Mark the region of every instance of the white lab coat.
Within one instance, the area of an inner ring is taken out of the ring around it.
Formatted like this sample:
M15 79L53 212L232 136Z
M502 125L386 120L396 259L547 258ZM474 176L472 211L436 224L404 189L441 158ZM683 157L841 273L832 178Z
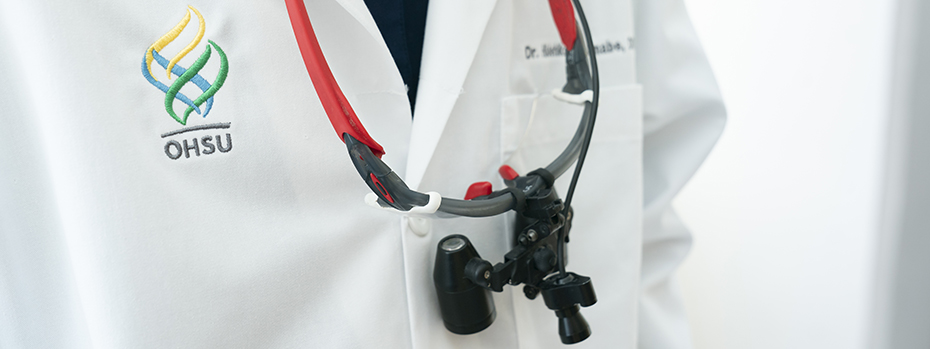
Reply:
M552 312L512 287L494 296L498 316L492 327L465 337L444 330L431 279L437 241L452 233L468 235L483 258L497 263L505 253L512 214L489 218L415 219L365 206L362 197L368 192L324 114L302 63L283 1L241 1L192 3L205 16L205 39L179 64L188 68L210 39L222 47L229 59L229 74L206 119L193 112L186 126L230 122L229 128L159 136L181 127L164 109L164 95L140 75L140 63L148 46L175 25L186 9L188 2L56 1L0 1L0 254L0 348L338 347L513 348L561 347ZM670 278L690 246L690 237L669 207L670 200L698 166L722 130L725 114L712 76L680 0L632 1L585 1L601 69L601 103L594 138L576 194L569 269L592 277L599 301L583 311L594 333L580 348L689 348L688 328ZM371 135L387 149L384 159L414 189L461 197L471 182L488 180L502 188L495 169L506 162L522 174L545 165L564 147L577 124L582 108L553 100L550 92L564 83L564 58L543 49L559 43L546 2L533 0L430 1L415 115L411 118L405 88L375 24L361 0L309 0L308 11L334 75ZM207 154L205 144L174 160L165 153L167 141L195 142L198 137L230 134L232 149ZM163 50L167 58L179 51L198 26L195 16L180 39ZM202 72L209 81L217 74L217 59L212 57ZM164 70L153 64L153 76L169 84ZM564 196L568 175L556 183Z

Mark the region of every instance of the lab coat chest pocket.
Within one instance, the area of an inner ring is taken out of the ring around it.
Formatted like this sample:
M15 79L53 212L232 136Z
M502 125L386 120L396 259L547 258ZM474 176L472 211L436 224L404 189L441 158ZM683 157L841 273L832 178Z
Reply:
M635 336L636 313L641 249L642 179L642 127L641 86L634 84L602 87L594 134L572 202L575 214L569 247L569 270L592 277L600 302L583 312L590 324L613 324L596 330L597 334L588 340L599 344L592 347L630 347ZM542 95L520 95L503 98L501 114L501 156L504 161L522 174L546 165L564 149L577 128L584 107L565 103L546 94ZM546 333L536 331L549 331L552 325L551 311L517 294L514 301L520 343L528 348L549 346L539 338L549 338ZM574 166L556 181L557 192L564 200Z
M567 103L554 98L551 94L527 94L505 97L501 102L501 156L505 163L524 173L546 165L560 153L568 144L578 127L584 106ZM624 162L638 166L641 161L641 156L629 157L623 155L628 147L637 151L641 150L642 130L641 86L633 84L601 88L594 136L590 148L611 147L618 152L612 162Z

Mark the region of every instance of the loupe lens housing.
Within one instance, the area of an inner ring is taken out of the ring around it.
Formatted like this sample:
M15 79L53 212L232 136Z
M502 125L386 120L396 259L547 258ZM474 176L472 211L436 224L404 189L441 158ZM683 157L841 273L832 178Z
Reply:
M562 276L557 275L547 279L540 285L541 293L548 308L554 310L557 317L560 337L563 344L573 344L583 341L591 335L590 327L580 312L580 306L587 307L596 303L597 299L590 278L569 272Z

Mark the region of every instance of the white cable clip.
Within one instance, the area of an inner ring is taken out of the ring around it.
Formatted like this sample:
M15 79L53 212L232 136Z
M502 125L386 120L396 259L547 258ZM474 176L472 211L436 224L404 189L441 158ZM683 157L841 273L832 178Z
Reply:
M383 207L378 202L378 196L373 193L366 194L365 199L366 204L372 207L386 210L406 215L430 215L436 213L441 203L442 199L441 195L437 192L433 191L425 193L429 196L429 200L427 204L423 206L414 206L408 211L401 211L391 207Z
M593 98L593 91L589 89L584 91L579 94L571 94L564 92L559 89L557 89L552 92L554 98L568 103L580 105L584 105L585 102L591 102Z

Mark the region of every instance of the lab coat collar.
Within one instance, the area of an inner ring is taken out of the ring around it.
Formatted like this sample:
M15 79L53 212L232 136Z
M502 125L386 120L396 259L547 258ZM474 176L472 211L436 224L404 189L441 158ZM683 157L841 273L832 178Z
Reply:
M497 0L478 0L476 1L432 1L428 6L420 75L409 148L405 181L410 188L416 190L420 184L454 106L462 90L463 85Z

